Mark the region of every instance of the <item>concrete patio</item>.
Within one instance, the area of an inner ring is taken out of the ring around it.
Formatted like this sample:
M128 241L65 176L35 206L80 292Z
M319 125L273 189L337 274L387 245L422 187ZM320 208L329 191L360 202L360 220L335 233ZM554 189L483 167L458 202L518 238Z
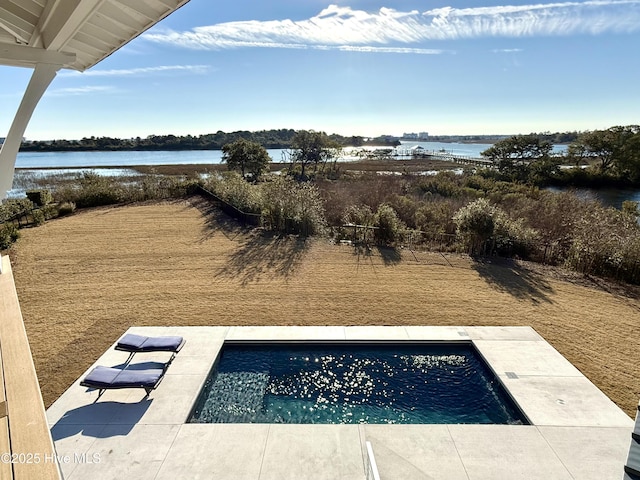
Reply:
M64 477L68 480L133 478L140 479L243 479L252 480L289 479L364 480L366 458L365 440L371 443L382 479L451 479L478 480L503 478L546 479L621 480L634 422L530 327L424 327L133 327L128 332L149 335L182 335L188 342L170 366L162 383L147 399L139 389L107 391L96 404L97 392L79 386L79 378L46 412ZM224 340L391 340L472 341L533 425L299 425L265 424L185 424L186 420ZM130 368L150 368L169 359L169 354L137 354ZM95 364L115 367L124 363L128 354L110 349Z

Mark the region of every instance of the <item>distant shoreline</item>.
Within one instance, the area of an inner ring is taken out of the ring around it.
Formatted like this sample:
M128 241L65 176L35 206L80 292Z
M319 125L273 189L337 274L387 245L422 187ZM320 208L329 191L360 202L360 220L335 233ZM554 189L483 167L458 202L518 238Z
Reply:
M438 160L416 159L362 159L364 160L341 161L336 162L341 171L373 172L382 171L401 172L412 173L425 171L448 170L460 168L460 164ZM215 171L227 171L227 165L223 163L199 163L195 164L176 164L130 165L82 166L77 165L69 166L23 167L16 167L16 171L25 171L38 170L42 171L53 170L83 170L106 169L114 170L121 169L133 170L143 174L155 173L165 175L190 175ZM276 172L289 168L292 163L284 162L270 162L269 171Z

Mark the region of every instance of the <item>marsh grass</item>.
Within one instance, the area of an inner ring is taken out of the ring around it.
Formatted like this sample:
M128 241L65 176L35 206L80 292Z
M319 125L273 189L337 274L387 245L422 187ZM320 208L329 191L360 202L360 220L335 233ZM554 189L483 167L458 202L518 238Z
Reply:
M135 170L111 171L112 175L102 175L90 170L79 172L52 171L50 175L23 174L17 183L25 187L50 188L56 202L76 205L78 209L153 200L182 198L203 185L241 211L260 214L264 226L278 232L312 234L334 232L336 242L345 238L339 227L354 209L368 208L372 212L382 212L371 225L378 228L374 241L381 245L416 246L421 238L432 246L445 243L428 239L458 234L456 245L447 240L445 250L520 258L568 266L586 275L597 275L640 284L640 230L633 212L638 209L626 208L623 212L580 199L571 193L553 193L530 186L502 181L491 171L465 171L460 174L443 170L434 175L413 174L406 168L397 175L380 175L381 171L368 173L356 170L358 162L341 163L339 179L319 178L312 182L297 183L284 180L286 173L267 177L264 182L252 185L236 175L219 171L220 166L187 166L181 175L168 175L177 172L184 166L147 168L145 175ZM475 243L460 233L454 218L477 201L488 202L491 220L497 227ZM368 160L366 165L391 168L389 161Z

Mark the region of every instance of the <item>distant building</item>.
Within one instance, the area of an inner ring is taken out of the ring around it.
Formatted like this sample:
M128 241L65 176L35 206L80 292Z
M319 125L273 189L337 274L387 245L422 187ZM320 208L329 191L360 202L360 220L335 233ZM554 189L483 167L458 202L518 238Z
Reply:
M402 139L407 140L425 140L429 138L429 133L427 132L421 132L417 133L403 133Z

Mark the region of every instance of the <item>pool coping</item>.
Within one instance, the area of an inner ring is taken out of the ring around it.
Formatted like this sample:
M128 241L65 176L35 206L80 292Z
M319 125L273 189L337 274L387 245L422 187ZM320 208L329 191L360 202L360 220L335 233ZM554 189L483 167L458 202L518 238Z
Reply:
M108 390L96 404L97 393L79 386L79 378L46 412L65 479L118 478L125 473L132 478L150 479L189 478L254 479L289 478L364 479L365 440L371 442L383 478L456 478L464 479L517 478L620 479L634 422L531 327L336 326L316 327L233 327L132 327L127 332L150 335L183 335L188 342L170 366L161 385L144 400L144 390ZM224 341L274 341L383 342L416 341L472 343L533 425L285 425L253 424L189 424L185 423ZM113 366L123 364L127 354L109 349L94 364ZM142 367L168 360L168 353L137 355L132 363Z

